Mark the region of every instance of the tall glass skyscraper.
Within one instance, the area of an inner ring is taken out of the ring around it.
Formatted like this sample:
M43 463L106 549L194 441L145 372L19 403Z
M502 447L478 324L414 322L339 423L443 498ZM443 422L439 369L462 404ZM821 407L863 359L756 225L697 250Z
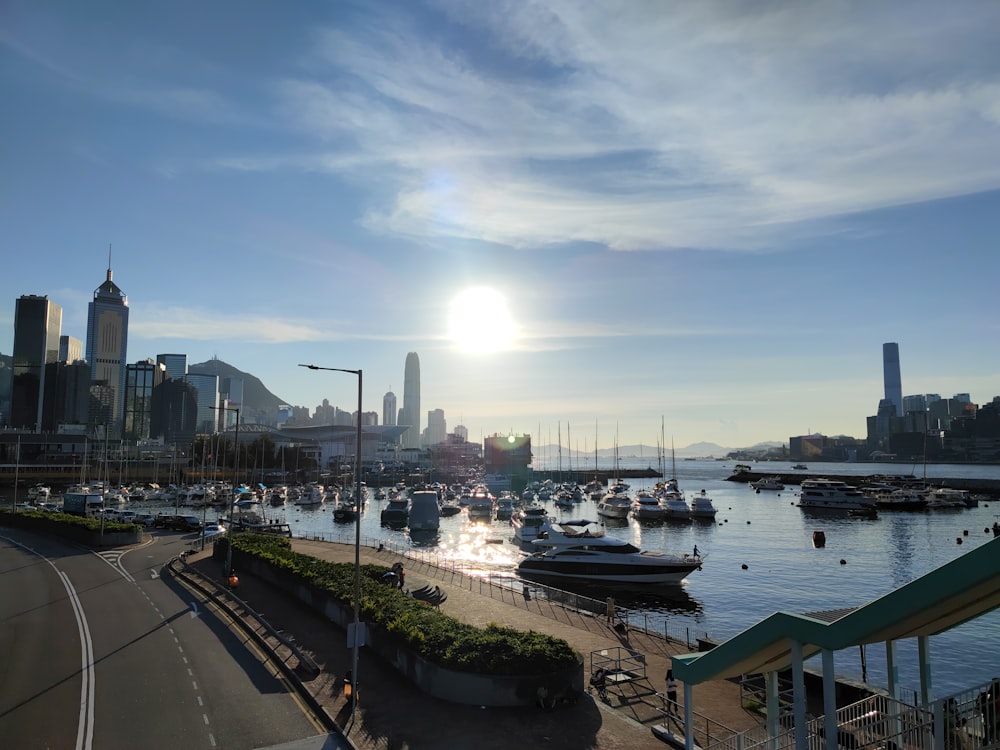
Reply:
M43 405L46 388L46 365L57 363L59 354L62 313L62 308L49 300L47 296L23 295L16 301L15 312L12 371L10 426L39 431L43 429Z
M397 400L395 395L392 391L388 391L383 398L383 410L382 421L383 425L390 426L396 425L397 411Z
M167 374L174 380L183 380L187 372L187 354L174 354L167 353L156 355L156 363L165 365Z
M185 379L197 389L197 409L196 432L204 434L213 434L219 431L219 412L214 409L219 405L219 376L214 374L188 372Z
M420 378L419 358L416 352L411 352L406 355L404 374L403 413L406 419L401 419L400 424L408 425L409 429L403 434L403 444L405 448L416 449L420 447L421 429Z
M903 404L900 369L899 350L897 343L883 343L883 352L884 398L895 407L895 416L903 416Z
M111 424L107 425L112 434L120 434L123 419L129 310L126 295L112 280L112 271L109 258L106 280L94 291L94 300L89 304L86 343L86 358L91 367L91 382L102 382L113 389L111 407Z

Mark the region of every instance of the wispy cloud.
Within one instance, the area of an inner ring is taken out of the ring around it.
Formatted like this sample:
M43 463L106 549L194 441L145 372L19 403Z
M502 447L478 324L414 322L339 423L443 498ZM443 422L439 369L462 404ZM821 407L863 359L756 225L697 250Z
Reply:
M926 2L882 6L779 4L738 8L724 2L670 7L648 2L615 7L555 1L490 5L441 2L434 5L465 30L464 45L424 32L417 17L380 13L379 23L318 33L312 80L283 80L276 85L280 114L323 146L310 167L361 178L382 186L364 220L370 229L413 237L460 236L522 247L584 239L624 250L684 247L760 247L791 223L1000 187L1000 164L983 156L1000 150L1000 65L988 41L999 11L991 5L965 4L960 14ZM246 158L229 164L266 168L279 162Z
M321 330L312 323L299 320L238 314L227 315L207 310L177 307L160 308L155 319L148 318L136 319L130 323L130 334L145 339L174 339L198 341L227 340L236 343L285 343L334 340L341 337L327 330Z

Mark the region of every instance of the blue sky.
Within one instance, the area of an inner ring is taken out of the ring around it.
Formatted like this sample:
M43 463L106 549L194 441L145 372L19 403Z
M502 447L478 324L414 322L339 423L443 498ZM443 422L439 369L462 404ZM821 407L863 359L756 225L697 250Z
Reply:
M423 410L444 409L449 429L464 422L473 438L512 431L554 436L571 425L573 448L658 441L662 416L667 440L739 446L813 432L862 436L882 394L881 344L899 341L904 394L969 392L981 404L999 394L1000 164L1000 4L975 2L795 3L591 3L554 0L270 3L251 0L157 4L6 1L0 11L0 149L4 178L0 184L0 351L10 354L15 300L21 294L46 294L64 308L63 333L84 338L88 301L104 277L111 242L115 282L130 296L129 360L187 351L191 363L215 356L260 377L273 393L293 404L355 406L357 385L349 376L306 371L298 362L365 370L365 410L379 411L386 390L401 394L406 352L421 355Z

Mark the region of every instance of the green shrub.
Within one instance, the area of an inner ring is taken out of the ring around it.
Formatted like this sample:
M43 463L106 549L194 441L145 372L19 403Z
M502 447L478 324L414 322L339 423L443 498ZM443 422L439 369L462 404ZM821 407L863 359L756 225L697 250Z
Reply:
M534 631L524 631L492 624L482 629L464 623L383 583L382 578L389 569L379 565L366 564L360 567L361 615L365 622L383 629L401 640L413 651L431 662L456 671L501 675L520 675L543 674L574 666L577 662L576 654L566 641ZM354 564L334 563L292 551L289 538L272 535L241 533L224 542L233 544L234 549L266 562L275 568L292 574L345 604L353 604Z

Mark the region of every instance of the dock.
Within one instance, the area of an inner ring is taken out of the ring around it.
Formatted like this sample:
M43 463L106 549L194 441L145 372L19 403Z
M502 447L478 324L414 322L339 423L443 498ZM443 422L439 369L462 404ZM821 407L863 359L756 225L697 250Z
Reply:
M786 472L743 470L735 472L726 478L728 482L747 483L769 477L778 478L784 485L800 485L802 480L821 477L841 481L855 487L874 482L897 482L901 484L920 482L932 487L946 487L968 491L973 494L986 496L992 499L1000 498L1000 479L968 478L915 478L911 475L880 474L866 475L842 474L833 469L829 471L823 470L800 470L793 472Z

